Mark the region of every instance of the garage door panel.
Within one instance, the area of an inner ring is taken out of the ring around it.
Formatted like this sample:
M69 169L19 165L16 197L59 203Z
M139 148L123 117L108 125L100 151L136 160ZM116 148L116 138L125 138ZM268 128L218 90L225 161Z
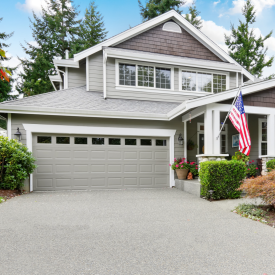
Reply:
M107 141L109 137L105 136L105 144L101 145L92 144L92 136L88 136L88 145L80 145L74 144L74 136L70 134L71 144L55 144L56 137L61 135L51 135L53 144L34 144L33 151L38 167L34 173L34 190L85 190L108 189L135 188L160 188L169 186L169 146L156 146L156 138L148 138L152 140L152 146L141 145L140 138L136 137L136 145L125 145L125 137L115 137L121 139L121 145L109 145ZM34 140L38 139L34 136Z

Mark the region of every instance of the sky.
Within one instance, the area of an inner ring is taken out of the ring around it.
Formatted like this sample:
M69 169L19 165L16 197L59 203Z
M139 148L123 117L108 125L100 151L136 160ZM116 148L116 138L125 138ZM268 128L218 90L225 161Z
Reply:
M7 33L14 32L14 34L7 42L12 45L7 49L8 55L13 58L5 65L16 66L19 64L18 57L23 58L28 58L22 49L21 44L25 45L25 41L34 43L29 19L32 19L32 11L39 13L45 0L10 0L1 5L0 16L4 18L0 24L0 30ZM230 34L230 28L231 24L238 25L238 20L243 18L241 11L246 0L197 0L196 4L203 22L203 26L201 30L204 33L223 49L227 50L224 41L224 34ZM108 38L141 23L142 19L139 12L138 0L94 0L98 9L104 18L105 26L108 32ZM254 30L257 35L265 35L275 28L275 0L251 0L255 6L257 11L257 17L256 22L253 26ZM78 18L83 18L85 11L89 4L90 0L74 0L73 4L77 6L80 13ZM267 52L267 57L275 56L275 29L271 38L266 41L266 45L269 48ZM264 77L269 75L275 72L275 60L274 65L270 68L264 68ZM187 2L182 6L183 14L188 13L188 7L194 0L184 0ZM141 0L143 4L147 0Z

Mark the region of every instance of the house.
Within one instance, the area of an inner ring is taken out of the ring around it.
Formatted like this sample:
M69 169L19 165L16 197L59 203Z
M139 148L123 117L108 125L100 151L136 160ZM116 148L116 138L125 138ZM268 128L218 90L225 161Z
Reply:
M24 188L32 190L77 190L172 187L176 178L168 165L175 158L182 157L198 162L207 159L222 159L235 153L238 149L231 141L237 132L228 120L220 137L217 138L222 123L240 86L241 85L252 143L251 159L255 161L260 158L264 161L275 157L275 80L259 80L248 72L212 41L175 11L171 11L132 28L69 58L54 60L57 75L50 77L55 91L25 98L6 102L0 104L1 115L8 117L8 137L13 139L18 127L22 134L21 140L34 154L38 167ZM187 141L192 139L197 146L188 151ZM183 136L184 142L180 142L179 136Z

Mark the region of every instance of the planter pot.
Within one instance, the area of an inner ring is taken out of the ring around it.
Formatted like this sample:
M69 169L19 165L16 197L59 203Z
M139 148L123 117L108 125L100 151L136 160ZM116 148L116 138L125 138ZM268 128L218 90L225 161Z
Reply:
M179 180L181 180L186 179L189 169L175 169L176 171L177 176Z

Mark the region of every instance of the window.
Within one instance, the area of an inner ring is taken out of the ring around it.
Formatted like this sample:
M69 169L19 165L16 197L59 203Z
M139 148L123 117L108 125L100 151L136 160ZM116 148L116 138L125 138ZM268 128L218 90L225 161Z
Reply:
M182 74L182 90L191 91L196 91L196 74L195 72L191 72L183 71Z
M151 146L152 144L152 140L150 139L141 139L141 145L146 146Z
M138 66L138 86L150 87L154 87L154 67L142 66Z
M87 144L88 142L87 143L87 138L78 137L74 137L76 138L73 140L75 140L75 144Z
M92 138L92 144L97 145L104 145L104 138Z
M212 92L212 76L211 74L203 73L199 73L197 74L198 82L198 91L201 92Z
M181 76L182 83L181 83L183 92L184 91L196 91L198 92L217 93L225 91L227 88L227 75L223 75L217 74L207 73L191 71L182 71L182 78Z
M156 68L156 88L169 89L171 88L171 70L169 69L160 68Z
M70 138L68 137L56 137L56 143L59 144L70 144Z
M125 145L136 145L136 139L125 139Z
M226 90L226 76L224 75L220 75L214 74L213 77L213 91L214 93L218 93L222 92Z
M267 120L265 119L259 119L259 154L262 155L267 155Z
M122 85L136 86L136 67L135 65L123 64L119 64L119 84Z
M121 143L121 139L119 138L109 138L109 145L120 145Z
M155 67L154 65L148 66L149 65L135 64L120 63L116 59L116 69L118 72L117 85L124 86L133 86L141 88L141 87L146 88L169 89L173 89L172 81L173 75L173 70L169 68L165 68Z
M156 146L166 146L166 140L156 140Z
M51 136L38 136L37 139L37 143L51 143Z

